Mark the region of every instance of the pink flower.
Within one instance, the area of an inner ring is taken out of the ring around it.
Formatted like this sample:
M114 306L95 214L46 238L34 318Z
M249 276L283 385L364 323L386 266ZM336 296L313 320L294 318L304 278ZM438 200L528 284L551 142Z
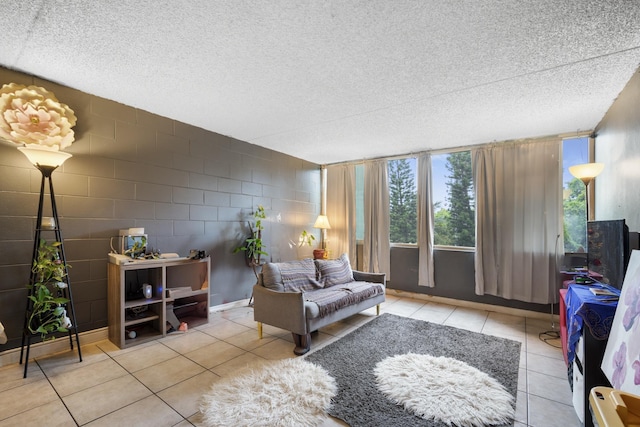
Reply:
M17 145L30 144L42 145L57 150L67 148L74 140L74 133L71 128L76 125L76 118L73 111L66 105L59 102L54 94L41 87L21 85L14 83L4 85L0 91L0 137Z
M612 377L611 382L613 387L619 389L624 381L626 374L626 363L625 365L627 348L624 342L620 346L618 350L614 353L613 362L614 371Z

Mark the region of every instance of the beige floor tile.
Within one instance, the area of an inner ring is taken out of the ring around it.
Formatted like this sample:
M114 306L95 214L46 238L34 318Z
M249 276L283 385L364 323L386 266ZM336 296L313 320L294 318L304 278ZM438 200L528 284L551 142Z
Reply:
M66 351L36 359L38 364L47 375L55 375L64 372L82 368L88 365L107 359L108 355L95 344L81 346L82 362L80 362L76 351Z
M383 305L380 312L394 314L400 316L409 317L425 305L426 303L422 301L416 300L407 299L398 301L388 306Z
M229 320L225 320L224 322L220 322L216 324L201 327L199 330L216 338L223 340L229 338L233 336L247 331L252 330L252 328L239 324Z
M426 321L433 323L442 324L444 323L454 310L454 308L446 308L429 304L427 304L421 308L414 313L409 317L414 319Z
M266 359L251 353L245 353L224 363L211 368L212 372L221 377L227 377L250 369L257 368L270 361Z
M486 320L487 312L477 310L473 310L461 308L457 308L447 319L443 324L445 325L480 333Z
M198 330L190 330L184 334L171 335L159 341L163 343L163 344L177 352L184 354L212 343L218 341L218 339L213 337Z
M160 343L154 342L153 344L139 348L134 347L132 350L125 353L114 356L114 359L127 370L130 372L134 372L157 364L164 361L175 357L180 354Z
M539 355L557 359L564 361L562 349L554 345L549 345L554 343L546 343L539 338L538 332L532 333L528 332L526 336L526 344L527 352L531 354L537 354Z
M59 395L63 397L94 386L128 374L129 373L113 360L108 358L99 362L93 363L74 370L66 370L60 373L55 373L49 376L49 380Z
M221 378L210 371L205 371L197 375L163 390L157 394L159 397L185 418L192 416L198 412L201 398L211 387L211 385Z
M176 357L138 371L134 373L135 377L146 386L155 393L165 389L194 376L204 371L204 368L183 356Z
M259 347L268 343L276 338L276 337L268 335L263 332L263 336L262 339L259 338L256 330L248 330L227 338L226 337L225 342L229 343L244 350L249 351Z
M567 371L567 367L563 361L559 362L558 358L553 357L553 358L532 353L529 353L527 362L528 370L557 377L568 381Z
M527 378L528 392L530 396L533 395L568 405L572 405L572 393L567 379L560 378L528 370L527 371Z
M127 426L146 427L170 427L181 422L182 418L179 414L168 405L156 396L152 395L122 408L90 423L86 426L95 427Z
M16 363L0 368L0 392L25 385L30 383L44 379L44 374L40 368L36 363L31 363L28 368L27 379L23 378L24 372L24 365Z
M580 427L581 424L574 410L573 406L563 404L558 402L533 395L529 395L528 402L528 425L531 427L544 427L559 426L566 427Z
M82 425L129 405L151 395L150 391L136 379L132 376L124 376L73 394L63 398L63 400L74 418L80 425Z
M232 359L246 352L245 351L237 347L223 341L218 341L185 354L186 357L198 364L208 369Z
M37 407L56 401L58 397L53 388L45 378L37 381L29 382L24 385L6 390L0 393L0 420L11 417L31 409Z
M265 324L263 324L263 334L281 338L287 337L291 337L291 332L286 330L269 325ZM256 331L256 335L257 337L257 333Z
M252 353L269 360L277 360L295 357L297 356L293 353L294 345L293 343L284 339L279 338L253 350L252 349Z
M55 400L44 405L36 407L6 419L0 421L0 427L31 426L64 427L75 426L75 422L63 404L61 400Z

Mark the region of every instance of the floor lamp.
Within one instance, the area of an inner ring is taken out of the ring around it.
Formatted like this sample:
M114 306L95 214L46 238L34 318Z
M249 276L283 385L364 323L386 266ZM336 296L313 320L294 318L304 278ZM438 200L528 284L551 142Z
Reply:
M569 167L569 171L574 177L579 179L584 183L585 187L586 222L585 245L587 273L588 275L589 269L588 237L589 206L589 198L588 189L590 182L604 170L604 163L587 163L585 164L580 164Z
M27 146L18 148L42 174L33 250L32 261L37 259L42 231L53 231L57 242L61 243L58 250L62 263L66 266L66 259L59 221L51 174L55 170L73 155L60 151L49 150ZM67 286L63 291L68 302L67 307L67 313L71 321L72 326L68 328L70 347L73 351L73 337L75 336L80 363L82 359L81 350L70 283L67 275L66 281ZM20 364L23 360L23 354L26 346L26 353L23 379L27 376L30 345L33 334L28 330L27 323L32 304L30 298L27 303L20 356ZM52 219L47 222L43 222L43 213L45 189L47 179L49 184L49 193L51 205ZM36 274L32 269L30 277L30 286L36 282Z

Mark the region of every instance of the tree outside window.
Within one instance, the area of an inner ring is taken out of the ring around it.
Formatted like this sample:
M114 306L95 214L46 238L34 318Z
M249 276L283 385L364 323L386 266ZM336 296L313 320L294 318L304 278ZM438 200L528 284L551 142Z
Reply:
M588 138L572 138L563 140L563 198L564 220L564 248L567 253L584 252L586 248L586 190L584 184L578 179L574 177L569 173L568 168L573 165L587 163L589 162L589 155Z
M406 159L392 160L388 161L388 174L390 206L390 243L406 243L413 244L417 243L417 203L415 158L404 158Z
M471 155L469 151L441 154L432 156L432 178L434 222L434 245L445 246L475 247L475 219L473 181L471 161Z

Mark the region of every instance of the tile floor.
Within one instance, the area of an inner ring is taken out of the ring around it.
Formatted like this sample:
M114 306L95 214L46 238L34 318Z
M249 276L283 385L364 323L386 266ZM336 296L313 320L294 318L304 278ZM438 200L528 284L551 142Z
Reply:
M0 368L0 426L181 426L201 425L197 401L214 382L243 368L273 360L294 357L290 333L265 325L263 340L258 340L252 309L248 307L238 307L213 313L208 324L149 343L124 350L119 349L108 340L82 346L83 362L78 364L77 353L69 351L30 361L28 379L22 379L22 365L14 364ZM560 350L541 341L538 334L551 328L550 321L435 303L417 299L388 295L381 311L517 340L522 343L515 426L568 427L581 425L571 405L572 399ZM313 343L316 349L344 335L375 316L374 308L321 330ZM327 419L324 427L345 425L333 419Z

